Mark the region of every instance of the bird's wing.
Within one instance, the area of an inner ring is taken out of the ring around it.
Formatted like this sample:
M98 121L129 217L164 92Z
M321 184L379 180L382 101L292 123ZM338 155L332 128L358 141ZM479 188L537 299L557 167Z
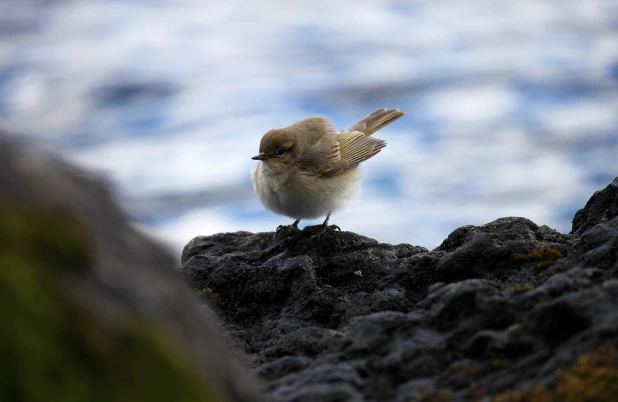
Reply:
M383 140L368 136L361 132L356 131L348 132L344 131L337 134L340 151L341 159L346 161L347 164L351 167L355 166L379 153L381 149L386 146L386 142Z
M377 154L380 150L386 146L386 142L377 138L369 137L361 132L355 131L351 132L343 131L333 135L329 135L325 136L313 146L308 149L301 157L299 161L300 163L299 172L307 175L329 177L335 176L355 166Z
M368 136L393 122L405 114L404 112L397 109L390 109L382 108L374 111L365 117L349 129L348 131L359 131Z
M344 168L345 163L341 159L339 142L338 144L335 135L325 135L315 144L307 149L299 158L299 172L303 174L314 176L331 176L336 174Z

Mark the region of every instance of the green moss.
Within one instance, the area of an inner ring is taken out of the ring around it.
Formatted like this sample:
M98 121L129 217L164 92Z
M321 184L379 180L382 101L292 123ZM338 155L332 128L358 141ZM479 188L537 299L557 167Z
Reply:
M208 301L212 303L210 304L216 305L221 303L220 294L213 291L213 289L208 287L201 290L197 292L197 296Z
M614 346L600 348L592 353L580 356L571 366L558 372L556 385L552 390L538 384L532 391L526 392L511 390L498 395L494 398L494 402L614 402L618 393L618 355Z
M0 400L20 402L53 401L224 401L223 395L212 383L208 382L180 344L161 327L140 317L117 317L119 322L105 326L98 318L70 302L57 285L65 274L84 272L92 261L91 242L82 225L68 214L34 208L4 206L0 213L0 309L3 319L3 329L0 334Z
M510 292L514 294L519 294L527 292L534 289L535 287L534 285L529 283L524 283L526 284L516 284L512 286L511 285Z
M452 400L452 390L445 388L434 389L429 387L425 388L420 388L415 390L412 395L409 395L410 400L421 402L447 402Z
M51 211L32 206L12 206L0 205L0 251L4 257L10 256L21 261L29 263L43 263L50 268L57 270L72 269L77 269L87 266L93 258L93 244L89 233L79 221L67 212L55 210Z
M519 391L508 391L504 393L498 395L492 400L495 402L553 402L554 400L545 388L541 387L538 387L533 390L527 393L523 393Z
M508 366L512 361L501 353L492 353L491 358L487 361L482 364L479 364L473 372L471 372L473 378L477 378L502 369Z
M490 366L490 371L496 371L508 366L511 362L511 360L501 354L497 354L491 357L489 368Z
M513 260L517 262L523 263L532 262L537 262L536 266L540 269L545 269L551 266L558 260L564 257L564 254L558 248L550 246L534 249L526 254L520 253L516 253L512 255Z

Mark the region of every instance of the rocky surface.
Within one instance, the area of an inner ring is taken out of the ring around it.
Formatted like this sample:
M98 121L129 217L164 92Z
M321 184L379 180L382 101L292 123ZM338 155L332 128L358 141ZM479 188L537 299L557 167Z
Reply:
M482 226L467 226L457 229L434 251L406 244L388 245L350 232L328 232L318 240L311 238L314 226L275 242L273 233L236 232L195 238L184 249L181 269L191 289L213 308L225 327L227 338L258 376L267 400L280 401L503 401L614 400L618 378L618 361L615 349L618 339L618 179L597 194L575 215L572 234L562 234L524 218L503 218Z
M215 317L188 292L177 271L177 266L168 252L132 227L115 203L105 183L89 174L66 164L37 149L7 140L0 135L0 304L3 328L0 332L0 401L233 401L246 402L260 400L257 389L226 348L223 338L213 322Z

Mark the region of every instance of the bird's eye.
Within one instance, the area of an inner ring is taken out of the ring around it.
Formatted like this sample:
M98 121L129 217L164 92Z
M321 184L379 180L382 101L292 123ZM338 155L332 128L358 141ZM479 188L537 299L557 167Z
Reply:
M279 156L283 156L285 153L285 151L280 149L279 151L278 149L277 155Z

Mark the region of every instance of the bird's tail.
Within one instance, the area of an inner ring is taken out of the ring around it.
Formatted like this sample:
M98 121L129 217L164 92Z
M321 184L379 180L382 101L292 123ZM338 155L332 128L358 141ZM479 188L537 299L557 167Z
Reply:
M406 113L398 109L390 109L382 108L374 111L365 117L349 129L348 131L358 131L363 133L368 136L381 129L399 118Z

